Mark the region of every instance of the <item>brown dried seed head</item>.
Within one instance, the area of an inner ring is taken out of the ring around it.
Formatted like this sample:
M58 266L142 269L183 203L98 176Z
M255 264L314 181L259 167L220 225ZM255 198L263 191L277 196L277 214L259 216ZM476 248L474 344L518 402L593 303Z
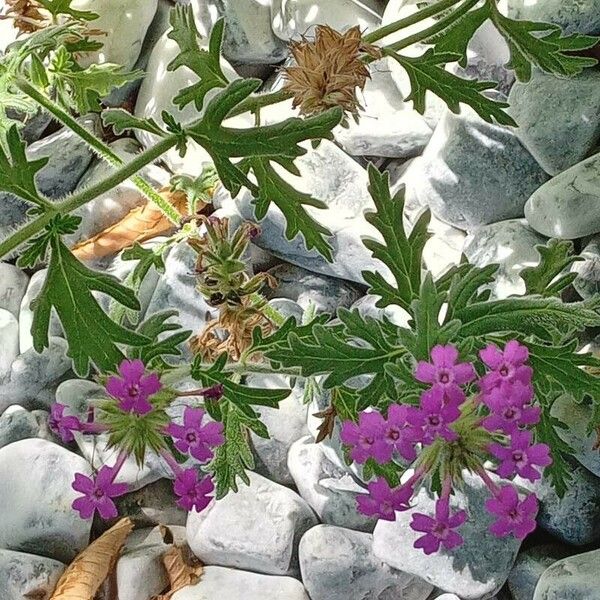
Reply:
M375 58L381 57L380 49L362 42L360 29L357 25L342 34L328 26L317 26L314 41L305 38L291 44L291 49L296 65L283 69L286 79L285 90L293 94L293 105L300 108L301 114L308 115L316 114L339 105L345 112L357 118L360 105L357 96L357 88L362 90L370 76L368 68L361 60L361 53L366 53Z
M2 18L9 18L13 19L13 26L21 33L31 33L44 28L51 22L49 13L35 0L5 0L6 11Z

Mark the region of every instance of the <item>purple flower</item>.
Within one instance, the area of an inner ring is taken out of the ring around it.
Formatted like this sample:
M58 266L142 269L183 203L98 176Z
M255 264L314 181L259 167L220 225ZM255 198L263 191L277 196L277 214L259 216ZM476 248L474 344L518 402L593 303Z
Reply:
M393 446L387 443L384 438L387 424L380 413L376 411L368 412L363 411L359 415L359 420L358 424L351 421L345 421L342 426L340 436L343 443L353 447L349 455L356 463L364 463L368 458L372 458L380 464L384 464L390 461L393 453Z
M416 457L415 443L418 435L408 421L409 407L404 405L394 404L389 407L388 411L387 420L385 425L384 438L386 442L399 452L400 456L408 461L414 461Z
M538 509L538 504L535 495L530 494L523 501L519 501L517 490L512 485L506 485L501 488L494 498L488 499L485 504L486 508L491 514L496 516L497 520L490 526L489 531L498 537L505 537L512 534L518 539L523 539L537 527L535 519Z
M479 382L483 392L486 393L504 382L514 383L519 382L525 385L530 385L532 378L532 368L524 364L529 358L528 348L515 340L511 340L506 345L503 352L492 343L480 352L480 358L492 371L481 378Z
M203 396L207 399L214 400L216 401L221 399L224 393L224 385L219 383L212 386L204 390Z
M431 351L431 363L424 361L419 361L415 372L415 377L418 381L431 384L435 387L439 387L443 389L446 399L459 405L464 401L465 397L460 387L476 379L476 373L471 363L457 363L459 353L455 346L449 345L436 345Z
M497 443L490 444L489 449L492 454L497 458L502 461L497 470L497 474L504 478L508 478L516 474L533 482L541 477L540 471L533 467L538 466L543 468L551 464L552 460L549 455L549 447L545 444L539 444L531 445L532 439L532 433L529 431L515 431L512 435L510 449Z
M183 426L172 423L166 428L166 433L174 438L175 446L182 453L189 453L200 462L204 462L210 460L213 456L212 448L220 445L224 443L223 428L223 424L219 422L208 422L203 426L202 421L206 413L203 409L195 409L190 407L186 407L184 412L183 421Z
M126 412L133 412L141 416L150 412L153 408L148 398L160 390L161 386L157 373L151 373L144 375L145 371L145 367L142 360L135 360L125 360L120 363L119 370L120 378L113 376L109 378L106 387L107 392L112 396L119 400L119 407Z
M104 520L115 518L118 514L117 509L112 499L128 492L128 485L114 483L115 471L113 467L103 466L98 472L95 478L88 477L80 473L76 473L71 487L76 491L80 492L84 495L76 499L72 502L72 507L80 513L81 518L86 519L91 518L96 510Z
M82 424L76 416L67 416L63 414L67 406L59 403L55 403L51 405L51 410L48 422L50 429L60 437L63 442L72 442L74 439L73 431L81 431Z
M191 511L193 507L197 512L201 512L211 501L213 497L208 495L214 491L214 485L212 479L207 476L198 481L198 472L194 469L180 470L176 477L174 485L174 492L179 498L177 505L186 510Z
M414 531L426 533L425 535L417 539L414 544L414 548L421 548L428 555L437 552L441 546L448 550L459 546L463 544L463 540L462 536L453 530L463 524L467 518L467 513L462 509L450 517L449 500L441 498L436 503L435 518L419 513L413 513L410 526Z
M358 511L367 516L374 516L385 520L392 521L396 520L395 511L402 511L410 508L409 503L414 491L409 485L391 488L384 478L379 478L368 485L369 494L361 494L357 496Z
M484 397L484 401L492 413L482 421L483 425L489 432L499 430L509 435L513 434L521 426L533 425L539 422L541 411L539 407L527 406L533 398L533 390L531 386L517 381L513 383L504 382L498 387L494 388L489 394Z
M423 444L428 445L432 443L439 437L451 442L458 439L458 435L448 427L452 423L458 419L460 415L460 410L455 404L444 404L444 393L442 389L438 387L434 387L426 391L421 396L421 401L419 410L413 407L408 414L408 419L411 424L420 429L419 439Z

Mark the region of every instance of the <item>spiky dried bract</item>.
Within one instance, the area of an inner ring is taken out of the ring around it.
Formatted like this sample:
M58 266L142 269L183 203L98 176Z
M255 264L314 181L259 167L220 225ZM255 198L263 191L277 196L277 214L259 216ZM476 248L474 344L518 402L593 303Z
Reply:
M35 0L5 0L6 12L0 18L8 18L13 19L13 26L21 33L31 33L43 29L51 23L50 14Z
M342 33L324 25L316 26L315 39L311 41L303 37L301 41L291 43L291 51L297 65L283 68L286 79L285 90L294 95L293 103L294 107L299 107L302 115L314 115L336 106L341 107L346 115L351 115L357 120L361 107L357 94L357 89L363 90L370 73L366 65L360 58L363 53L375 58L382 57L379 49L362 41L360 28L356 26Z

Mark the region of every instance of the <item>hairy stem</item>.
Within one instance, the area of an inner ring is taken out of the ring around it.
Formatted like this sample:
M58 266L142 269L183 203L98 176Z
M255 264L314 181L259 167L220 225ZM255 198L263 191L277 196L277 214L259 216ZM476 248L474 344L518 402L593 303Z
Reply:
M126 163L109 147L85 128L67 112L26 81L18 80L15 85L25 94L39 104L60 122L74 132L103 159L109 164L118 169ZM130 179L142 194L156 205L170 221L177 225L180 223L181 217L177 210L165 199L142 177L134 174Z

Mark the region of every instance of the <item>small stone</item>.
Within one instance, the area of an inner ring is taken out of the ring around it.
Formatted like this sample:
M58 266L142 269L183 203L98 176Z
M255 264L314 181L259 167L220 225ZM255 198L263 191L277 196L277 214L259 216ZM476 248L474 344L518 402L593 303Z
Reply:
M534 191L547 180L548 176L519 141L511 129L485 122L469 109L464 109L458 116L447 111L438 125L423 155L409 166L402 179L407 186L407 194L410 202L429 207L437 218L460 229L470 230L480 226L508 219L522 217L525 203Z
M600 232L600 154L596 154L561 173L537 189L530 197L525 206L525 217L532 228L546 236L564 239L575 239Z
M556 562L543 573L536 587L533 600L598 600L598 566L600 559L600 549L589 552L568 557Z
M426 490L422 489L415 498L413 511L396 512L396 521L379 521L374 532L374 554L391 566L420 577L447 592L455 593L465 600L476 600L493 595L504 585L522 542L513 537L497 538L487 531L493 519L485 509L485 502L491 494L479 478L465 473L465 489L452 497L452 509L465 509L471 518L459 529L464 539L464 545L450 551L442 551L428 556L420 549L413 548L413 544L422 534L414 531L409 527L412 512L434 514L434 500Z
M363 34L379 26L383 12L383 3L379 0L329 0L325 3L314 0L272 0L272 28L276 35L286 42L292 39L298 40L303 36L309 36L314 34L314 27L319 24L327 25L339 31L344 31L353 26L358 26Z
M575 77L564 79L537 70L533 72L531 80L526 83L516 83L511 90L508 101L510 105L509 113L517 123L516 135L546 172L555 175L573 166L588 156L597 146L600 139L600 115L597 108L600 101L600 73L591 69L587 69Z
M204 568L201 580L195 585L185 587L173 595L172 600L223 600L227 598L233 599L242 596L244 600L263 600L267 599L288 600L309 600L302 584L298 580L291 577L276 577L216 566L208 566Z
M8 550L0 550L0 597L4 600L48 600L53 592L57 582L66 566L58 561L30 554Z
M0 448L17 441L32 438L39 438L53 441L53 437L48 427L48 420L49 414L47 411L37 410L31 412L23 409L15 412L5 411L0 417Z
M241 483L237 493L230 493L222 499L213 503L201 513L190 512L187 523L187 540L194 554L204 562L275 575L298 575L298 543L304 532L318 523L313 512L303 499L291 490L249 471L250 486Z
M103 387L95 382L82 379L69 379L64 381L57 387L55 397L56 402L70 407L69 413L83 418L87 416L89 406L88 401L91 399L98 399L104 397L105 393Z
M477 267L482 267L492 264L498 264L499 268L490 287L493 298L505 298L512 295L523 295L526 290L525 283L520 274L524 268L535 266L539 264L540 256L535 246L546 244L547 240L529 227L524 219L503 221L478 228L467 237L463 251L469 262Z
M583 250L580 255L583 260L575 263L571 266L571 271L578 274L572 285L582 298L589 299L600 292L600 237L595 237L590 240Z
M346 600L350 598L359 598L363 600L383 600L395 598L406 600L425 600L434 587L421 579L390 567L375 556L372 550L372 535L329 525L319 525L306 532L300 543L300 563L303 582L312 600Z
M523 551L519 554L508 579L508 587L514 600L533 600L535 588L542 574L553 564L557 561L564 558L569 555L569 551L566 547L556 544L547 544L540 546L536 546Z
M83 520L70 505L79 494L70 488L76 472L89 473L88 463L81 457L56 444L41 439L28 439L16 442L0 449L0 480L3 484L0 488L0 506L5 507L0 516L0 548L24 552L31 552L65 562L70 562L76 554L88 545L91 521Z
M297 266L284 263L273 268L268 272L277 280L277 286L272 290L268 290L268 296L286 298L296 301L305 311L310 305L319 313L326 313L333 314L338 307L348 307L361 297L362 293L354 286L339 279L317 274Z
M600 33L600 0L594 0L508 0L508 16L514 19L553 23L560 26L564 35L577 33L596 35Z
M432 216L428 227L428 231L431 237L427 240L423 249L423 259L426 269L432 273L435 280L440 277L452 268L460 264L463 255L467 234L462 230L458 229L439 220Z
M376 524L376 520L362 515L357 508L356 498L358 494L363 494L367 491L353 479L346 469L341 468L328 459L323 449L323 445L315 443L312 437L306 436L293 444L290 449L288 457L289 469L300 494L317 514L321 522L363 532L372 532Z
M298 384L293 387L290 395L279 403L278 408L256 406L256 411L260 414L260 419L267 428L270 438L266 439L251 432L252 444L257 461L256 472L278 483L285 485L293 484L294 480L288 468L287 458L289 449L295 441L307 434L306 421L307 406L303 402L304 388ZM257 375L248 375L246 383L250 386L266 389L289 389L290 385L286 377L275 375Z
M19 354L19 323L12 313L4 309L0 309L0 340L2 340L2 352L0 355L0 382L10 373L11 366Z
M29 281L29 277L20 269L13 265L8 263L0 262L0 309L8 310L11 313L18 319L19 317L20 305L27 288Z

